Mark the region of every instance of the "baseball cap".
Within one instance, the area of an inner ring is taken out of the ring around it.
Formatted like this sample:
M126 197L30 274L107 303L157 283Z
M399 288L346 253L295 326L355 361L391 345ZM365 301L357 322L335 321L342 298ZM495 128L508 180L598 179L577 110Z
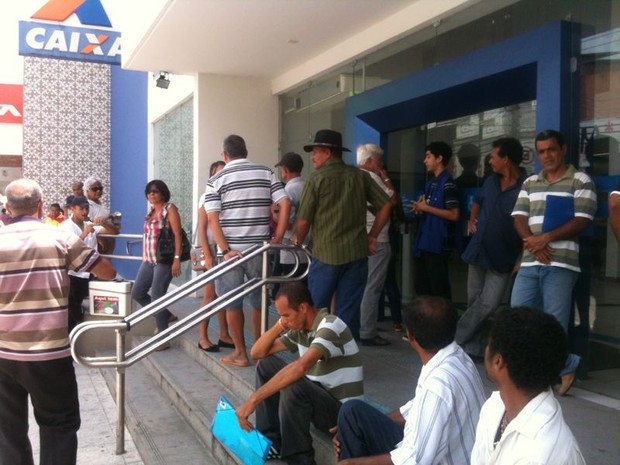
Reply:
M292 172L297 173L302 171L304 165L303 160L300 155L294 152L288 152L282 156L281 160L274 167L283 166L288 169Z

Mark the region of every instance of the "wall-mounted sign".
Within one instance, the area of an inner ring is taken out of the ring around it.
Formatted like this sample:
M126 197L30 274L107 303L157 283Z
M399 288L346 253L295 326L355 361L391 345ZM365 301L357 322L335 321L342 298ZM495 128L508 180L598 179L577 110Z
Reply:
M0 84L0 123L8 123L23 124L23 85L7 84Z
M36 56L77 60L113 64L121 64L121 34L110 29L111 23L102 5L100 0L50 0L32 15L32 19L43 20L47 22L33 21L19 21L19 55ZM82 25L97 26L99 28L91 28L67 26L57 23L66 21L74 13Z

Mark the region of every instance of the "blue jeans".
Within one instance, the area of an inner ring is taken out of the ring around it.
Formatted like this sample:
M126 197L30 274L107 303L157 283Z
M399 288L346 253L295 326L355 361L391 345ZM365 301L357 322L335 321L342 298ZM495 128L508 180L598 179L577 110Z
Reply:
M521 267L515 281L511 298L511 306L527 306L542 309L545 313L553 315L560 322L567 335L571 310L573 303L572 290L578 277L578 272L555 266L539 266ZM560 375L574 372L577 368L580 358L575 354L569 354L565 366Z
M377 242L377 253L368 257L368 274L367 281L360 307L361 308L360 329L360 337L369 339L376 337L378 333L377 324L377 316L380 296L384 285L391 256L391 247L389 242Z
M474 265L469 265L467 286L468 298L468 308L458 321L455 340L469 355L484 356L485 341L481 341L479 337L475 337L484 322L499 306L505 293L510 280L510 273L501 273Z
M138 271L132 290L132 298L139 303L143 307L165 295L172 279L171 265L159 264L155 264L143 262ZM156 316L156 324L159 331L165 330L168 326L168 320L171 314L167 309L162 309Z
M404 427L399 425L387 416L375 408L360 400L355 399L344 403L338 416L338 431L337 435L341 445L340 460L351 458L374 456L389 453L404 437Z
M366 283L368 271L368 258L362 259L340 265L328 265L314 258L311 264L308 279L309 289L316 308L330 308L332 297L335 293L336 298L337 316L345 322L351 331L354 338L359 340L360 332L360 307Z

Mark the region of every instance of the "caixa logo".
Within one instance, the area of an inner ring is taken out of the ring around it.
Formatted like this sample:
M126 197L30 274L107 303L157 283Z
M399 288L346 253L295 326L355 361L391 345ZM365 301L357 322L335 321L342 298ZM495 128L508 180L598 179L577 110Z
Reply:
M32 15L32 19L43 20L47 22L33 21L19 21L19 51L20 55L58 58L114 64L121 64L121 38L119 33L110 29L111 23L102 5L100 0L50 0ZM82 25L97 26L99 28L91 28L67 26L57 23L65 21L74 14Z
M14 84L0 84L0 123L13 123L22 124L23 120L23 86Z

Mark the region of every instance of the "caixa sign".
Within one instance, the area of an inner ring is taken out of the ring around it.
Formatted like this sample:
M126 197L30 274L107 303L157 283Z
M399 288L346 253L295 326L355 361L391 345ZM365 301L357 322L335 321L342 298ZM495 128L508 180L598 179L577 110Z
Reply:
M108 28L112 26L100 0L50 0L31 17L33 19L46 21L19 21L19 55L57 58L113 64L121 64L121 34ZM99 28L69 26L58 23L66 20L74 14L82 25L97 26Z
M22 124L23 120L23 85L7 84L0 84L0 123L9 123Z

